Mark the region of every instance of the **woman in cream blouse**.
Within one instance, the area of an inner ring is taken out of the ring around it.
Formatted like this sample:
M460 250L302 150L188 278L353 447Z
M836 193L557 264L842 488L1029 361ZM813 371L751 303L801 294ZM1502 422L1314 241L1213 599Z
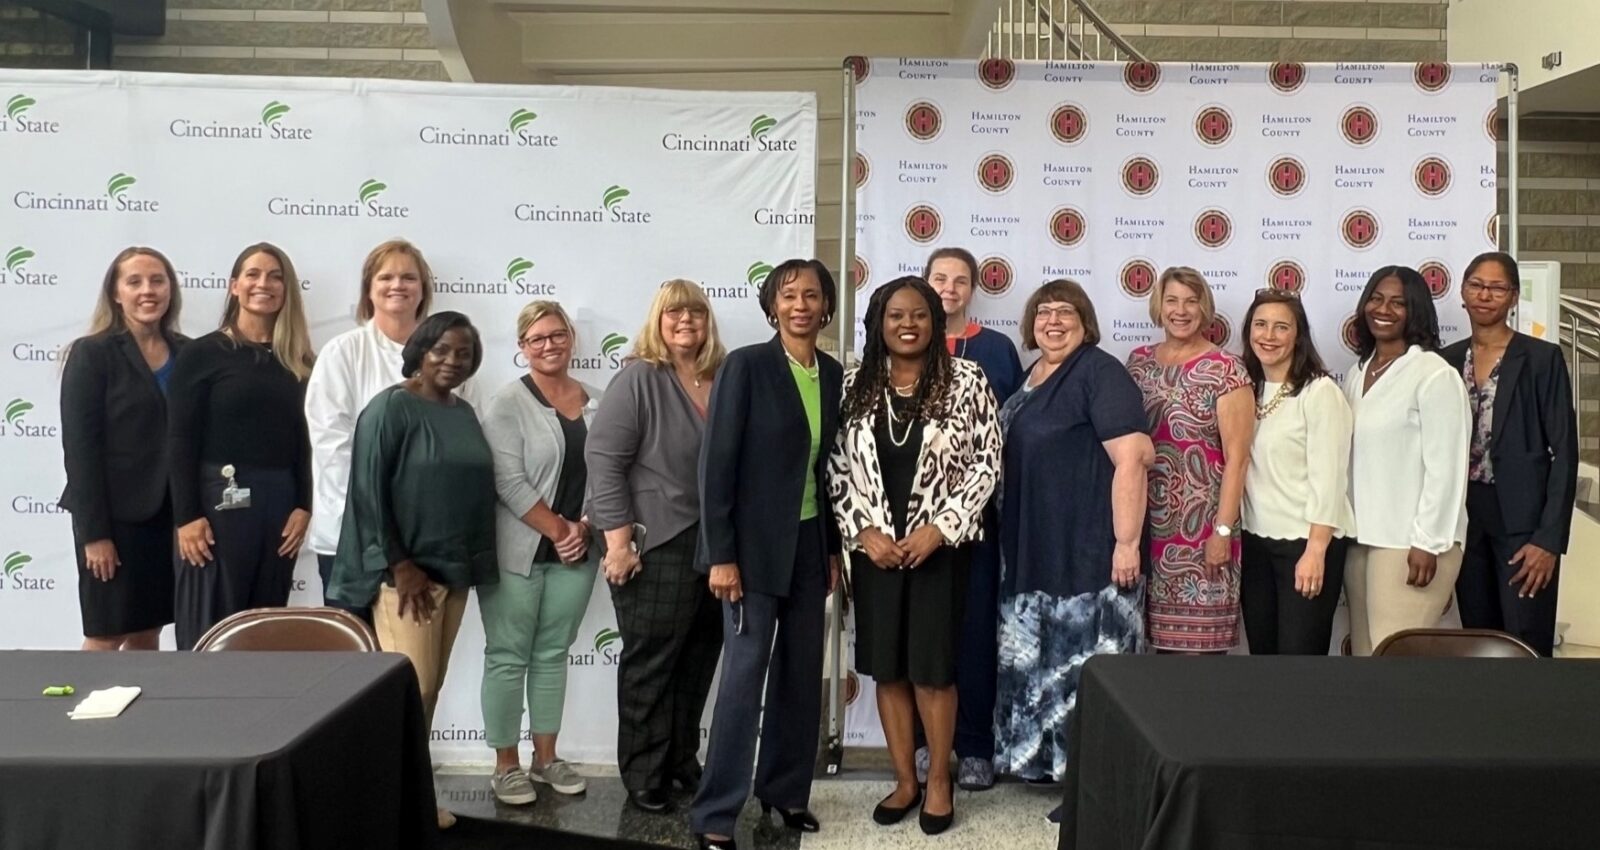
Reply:
M1320 655L1327 654L1354 522L1348 494L1348 467L1353 417L1337 383L1328 375L1312 339L1306 313L1297 295L1277 290L1261 290L1244 317L1249 340L1242 359L1255 387L1257 422L1246 481L1243 509L1241 604L1251 654L1289 654Z
M1433 626L1444 613L1460 569L1466 525L1465 498L1471 419L1464 386L1458 374L1439 356L1438 322L1430 293L1420 274L1407 266L1387 266L1374 273L1363 293L1356 323L1359 363L1346 377L1344 389L1355 419L1350 482L1358 538L1347 560L1345 582L1350 609L1352 653L1367 656L1386 637L1403 629Z

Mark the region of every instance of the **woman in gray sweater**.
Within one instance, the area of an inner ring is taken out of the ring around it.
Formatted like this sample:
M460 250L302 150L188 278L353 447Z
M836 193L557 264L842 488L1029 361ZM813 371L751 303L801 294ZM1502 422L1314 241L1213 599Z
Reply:
M693 282L673 279L659 289L627 363L611 383L593 421L585 453L589 472L590 520L606 541L602 569L610 586L623 646L618 668L618 762L631 804L648 813L662 813L671 809L667 794L673 781L692 793L699 781L699 724L719 655L722 616L704 575L692 569L699 527L698 460L713 377L725 355L706 294Z

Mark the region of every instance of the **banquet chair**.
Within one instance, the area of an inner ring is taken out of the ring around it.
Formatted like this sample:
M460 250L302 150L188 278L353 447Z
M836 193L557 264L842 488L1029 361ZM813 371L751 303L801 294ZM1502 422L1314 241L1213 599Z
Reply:
M1405 657L1535 658L1539 657L1538 652L1516 637L1500 631L1485 629L1455 629L1421 628L1404 630L1391 635L1382 641L1374 651L1374 656Z
M233 614L219 622L206 632L196 644L195 651L340 651L377 652L379 648L375 635L365 623L349 612L329 607L283 607L252 609Z

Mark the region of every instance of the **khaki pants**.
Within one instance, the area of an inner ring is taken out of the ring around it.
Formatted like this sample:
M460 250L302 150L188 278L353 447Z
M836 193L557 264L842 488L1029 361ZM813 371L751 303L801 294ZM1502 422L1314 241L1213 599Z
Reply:
M1348 602L1352 653L1356 656L1370 656L1374 648L1387 637L1405 629L1434 627L1446 611L1461 567L1463 550L1458 545L1438 555L1436 575L1426 587L1418 588L1405 584L1409 574L1407 563L1408 550L1352 545L1347 558L1344 583Z
M383 584L373 607L374 625L380 647L385 651L402 653L411 661L418 679L428 727L431 732L435 706L444 681L451 651L462 621L469 592L467 588L449 588L434 583L431 589L436 608L431 620L420 623L415 621L409 608L403 618L399 615L399 596L393 587Z

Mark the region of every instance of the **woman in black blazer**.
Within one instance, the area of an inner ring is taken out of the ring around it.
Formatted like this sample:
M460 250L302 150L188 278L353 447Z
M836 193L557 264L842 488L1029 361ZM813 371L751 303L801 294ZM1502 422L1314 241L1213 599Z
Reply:
M697 564L708 573L711 592L723 603L723 660L706 765L693 806L690 823L701 848L732 850L735 822L750 792L759 727L761 759L754 772L754 790L766 813L776 807L788 828L814 833L820 825L807 808L819 731L825 601L839 579L840 537L830 509L824 477L826 459L837 434L843 372L841 365L817 347L818 334L833 320L838 293L830 272L817 260L790 260L773 269L760 288L760 304L777 333L773 340L732 351L719 372L711 397L700 463L701 531ZM766 714L762 717L764 679Z
M1463 300L1472 324L1472 336L1440 351L1467 383L1474 424L1470 453L1467 505L1469 522L1463 560L1456 587L1463 627L1501 629L1519 637L1547 657L1552 654L1557 603L1559 558L1567 548L1576 489L1578 457L1576 423L1567 368L1559 346L1516 332L1505 322L1521 291L1517 263L1507 253L1491 252L1475 257L1464 272Z
M180 306L178 279L169 259L152 248L130 247L118 254L105 275L87 335L71 344L64 366L61 393L62 440L67 484L59 504L71 513L79 571L79 592L85 650L157 649L160 628L174 621L173 532L165 439L167 382L184 339L175 332Z

